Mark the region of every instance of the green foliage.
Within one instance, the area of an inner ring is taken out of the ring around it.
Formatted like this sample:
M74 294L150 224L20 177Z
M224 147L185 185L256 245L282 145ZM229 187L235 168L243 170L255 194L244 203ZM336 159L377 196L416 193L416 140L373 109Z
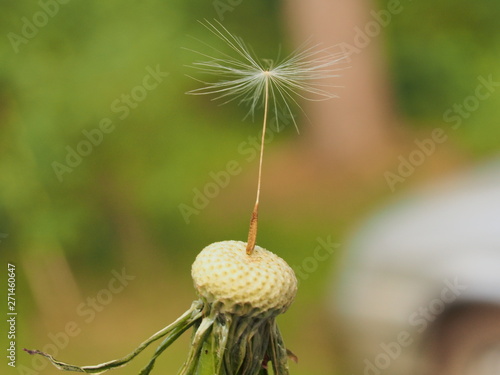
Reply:
M206 99L185 96L184 92L198 86L184 75L191 73L185 66L197 57L182 48L200 47L195 38L206 41L207 33L195 20L219 16L212 2L178 1L167 2L151 0L145 3L89 2L60 4L59 9L27 44L19 44L17 54L7 37L0 46L0 117L2 123L0 140L1 228L17 228L10 245L27 250L26 243L59 241L69 253L89 255L89 263L95 263L94 255L107 258L118 245L117 221L125 214L139 217L158 243L184 243L188 246L197 244L190 234L197 226L186 226L178 209L179 203L190 203L194 187L202 187L208 180L208 172L223 169L227 160L238 159L237 145L258 131L250 121L242 122L246 109L228 105L223 110ZM395 16L386 31L393 75L400 104L408 116L432 124L442 121L443 113L455 103L460 102L474 91L478 75L500 77L498 65L500 32L497 27L498 1L432 3L428 0L405 4L403 12ZM274 58L279 54L275 48L283 38L277 15L279 9L276 2L242 2L224 13L224 24L246 39L259 55ZM496 149L500 95L492 95L461 127L456 138L467 147L481 153ZM69 147L73 149L85 138L82 132L98 128L101 121L109 118L115 128L71 172L63 173L59 182L53 163L65 163ZM141 83L149 68L158 66L169 75L122 119L112 104ZM42 8L37 4L3 2L1 32L22 34L23 16L30 20ZM258 18L259 28L253 27Z
M473 95L477 86L479 76L487 77L491 75L496 82L500 82L500 29L497 24L500 13L500 2L493 0L483 0L472 2L464 0L446 0L438 2L425 0L414 2L401 2L405 9L399 14L394 16L386 31L387 46L390 54L391 75L394 79L398 101L403 112L419 124L443 125L443 114L455 104L462 104L467 97ZM498 138L500 131L497 125L500 114L500 92L495 92L490 98L481 102L479 108L464 120L460 130L456 132L456 139L465 147L476 153L490 153L498 149ZM378 1L379 8L386 7L386 1Z

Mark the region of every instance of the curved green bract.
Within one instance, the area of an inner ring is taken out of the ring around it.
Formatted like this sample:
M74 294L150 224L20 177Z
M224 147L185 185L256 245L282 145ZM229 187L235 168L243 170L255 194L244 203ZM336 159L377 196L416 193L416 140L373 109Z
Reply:
M138 355L152 343L164 337L149 362L138 375L147 375L151 373L158 357L181 335L190 327L194 327L190 348L187 359L179 371L177 375L268 375L267 364L271 362L274 375L288 375L288 356L281 334L275 321L275 313L271 312L257 316L239 315L228 313L223 313L199 299L180 317L174 322L161 330L142 343L131 353L119 359L92 366L78 366L59 361L48 354L37 350L29 350L25 349L28 353L41 355L45 357L57 368L61 370L85 373L102 373L112 369L124 366Z
M159 331L142 343L131 353L119 359L92 366L78 366L59 361L48 354L37 350L33 350L23 349L30 354L38 354L45 357L57 368L61 370L86 373L102 373L111 369L124 366L133 359L152 343L167 335L164 343L169 344L164 347L162 351L176 339L180 334L186 330L202 317L203 302L199 301L195 301L187 311L173 323ZM141 374L148 374L148 371Z

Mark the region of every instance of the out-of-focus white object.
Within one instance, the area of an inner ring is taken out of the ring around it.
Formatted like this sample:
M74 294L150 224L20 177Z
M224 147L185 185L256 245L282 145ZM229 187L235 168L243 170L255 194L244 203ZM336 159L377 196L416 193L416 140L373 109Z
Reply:
M500 159L413 193L382 209L366 221L356 233L345 250L346 258L340 270L341 276L333 301L337 328L343 332L343 347L353 374L493 375L500 375Z

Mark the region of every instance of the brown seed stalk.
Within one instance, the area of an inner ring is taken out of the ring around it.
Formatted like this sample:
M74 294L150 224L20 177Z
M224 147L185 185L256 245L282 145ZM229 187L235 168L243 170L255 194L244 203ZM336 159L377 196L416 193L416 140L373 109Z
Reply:
M252 212L249 229L248 236L246 251L247 255L251 255L255 247L257 237L258 221L258 213L260 196L262 175L263 156L264 154L265 137L267 126L268 103L269 99L269 72L265 70L264 74L266 75L265 84L264 114L263 125L260 149L259 167L258 176L256 199L254 207Z

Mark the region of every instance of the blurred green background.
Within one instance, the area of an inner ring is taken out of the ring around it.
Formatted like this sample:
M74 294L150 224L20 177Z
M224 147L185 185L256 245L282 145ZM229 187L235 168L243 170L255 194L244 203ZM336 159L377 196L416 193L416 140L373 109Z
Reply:
M198 252L209 243L229 239L245 239L254 194L257 163L238 152L240 145L258 134L260 121L242 121L247 110L232 104L221 107L206 97L186 96L185 92L198 86L188 65L198 58L190 49L204 49L202 42L213 43L214 39L196 20L220 18L213 1L70 1L53 8L54 14L28 38L22 37L23 16L30 20L42 9L38 2L1 0L0 119L0 242L2 264L16 263L18 279L18 365L33 369L33 359L21 351L22 347L41 348L60 336L57 358L82 364L98 363L129 353L138 343L173 320L188 308L195 296L190 277L190 265ZM443 112L475 91L479 75L500 81L500 32L498 27L499 1L444 0L439 2L415 1L383 31L382 39L399 117L404 118L404 132L413 135L443 124ZM267 148L259 238L258 242L299 268L314 252L319 237L342 243L363 214L390 197L383 177L361 182L344 172L316 173L298 185L294 172L302 139L289 127ZM338 373L334 351L335 333L330 331L330 319L325 305L342 247L325 262L321 262L302 280L299 295L291 311L279 319L288 345L300 358L299 365L292 364L292 374L316 375ZM280 2L259 0L226 2L223 24L253 47L260 56L275 58L277 45L290 50ZM500 95L494 93L453 133L446 147L460 165L498 153ZM229 161L236 160L243 170L186 224L178 205L192 205L194 189L202 189L213 179L209 173L223 171ZM74 150L103 119L110 119L114 127L75 167L57 176L53 162L65 164L69 148ZM112 104L141 84L151 67L169 73L142 101L133 103L124 119ZM107 304L92 305L92 301L122 267L135 278ZM187 353L187 336L161 356L157 373L175 373ZM116 373L134 374L148 358L147 353ZM66 343L60 334L71 321L82 331ZM34 373L47 374L59 373L41 361ZM91 306L96 315L91 319L81 312Z

